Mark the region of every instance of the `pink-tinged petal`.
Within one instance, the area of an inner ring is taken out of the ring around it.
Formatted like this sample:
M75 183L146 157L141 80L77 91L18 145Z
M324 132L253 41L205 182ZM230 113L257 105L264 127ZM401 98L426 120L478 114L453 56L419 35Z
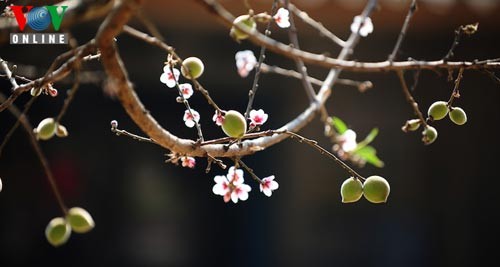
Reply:
M239 199L243 201L247 200L249 196L248 192L246 191L240 191L238 195Z
M168 80L168 74L164 72L164 73L161 74L160 79L161 83L162 83L166 84Z
M192 85L188 83L182 83L184 84L180 84L179 87L182 94L185 99L189 99L193 94L193 92Z
M221 175L218 175L214 177L214 181L217 183L222 183L227 182L227 180L225 176Z
M272 190L268 188L266 188L260 191L263 192L267 197L271 197L272 195Z
M236 53L235 57L237 69L240 76L244 78L248 76L249 72L252 71L257 63L257 60L254 54L251 50L243 50L245 51L240 51Z
M181 157L182 166L184 167L193 168L194 168L196 163L195 158L191 157L187 157L187 156L185 157Z
M277 190L279 188L279 184L275 181L271 181L270 185L270 189L273 190Z
M224 116L216 110L214 115L212 119L216 124L216 125L221 126L224 120Z
M286 28L290 27L289 15L289 11L288 10L284 8L280 8L277 12L273 17L277 25L282 28Z
M225 203L229 202L231 199L231 193L229 192L227 193L223 196L223 198Z

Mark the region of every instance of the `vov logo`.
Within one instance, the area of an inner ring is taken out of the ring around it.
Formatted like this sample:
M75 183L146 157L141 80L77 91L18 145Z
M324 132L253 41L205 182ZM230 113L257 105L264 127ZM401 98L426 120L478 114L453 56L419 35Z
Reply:
M67 6L43 6L39 7L27 6L10 6L10 8L15 17L20 31L24 31L27 26L34 31L38 32L45 31L52 25L53 30L59 31ZM66 33L10 33L10 44L68 44L68 37Z

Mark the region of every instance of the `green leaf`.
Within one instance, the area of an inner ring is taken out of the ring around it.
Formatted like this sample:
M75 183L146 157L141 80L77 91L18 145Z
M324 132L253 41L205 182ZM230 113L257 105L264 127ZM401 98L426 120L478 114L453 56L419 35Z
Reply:
M384 162L376 155L376 150L374 147L367 145L363 146L365 147L360 148L353 152L353 154L358 156L362 159L371 164L377 167L381 168L384 166Z
M371 143L376 137L377 136L379 131L378 128L373 128L363 141L359 142L355 150L356 151L357 151L365 147Z
M335 128L338 133L341 134L342 134L348 130L348 128L344 121L343 122L340 118L333 116L332 117L332 124Z

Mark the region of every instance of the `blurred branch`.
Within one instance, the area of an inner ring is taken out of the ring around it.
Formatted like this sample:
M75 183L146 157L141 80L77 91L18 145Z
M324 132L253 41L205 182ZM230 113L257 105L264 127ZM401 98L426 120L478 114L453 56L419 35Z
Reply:
M396 61L392 62L388 60L379 62L360 62L328 57L322 54L317 54L308 52L294 48L270 38L256 31L254 32L244 32L250 35L249 40L259 46L263 46L276 53L294 59L300 59L309 64L313 64L329 68L341 69L345 71L360 72L380 72L404 70L416 69L437 70L450 70L464 68L465 70L472 69L480 70L489 69L500 69L500 63L498 60L470 61L458 61L454 62L442 60L426 61ZM229 28L233 25L234 16L215 0L195 0L207 8L212 13L221 19L224 24Z
M65 204L61 194L58 188L53 174L51 170L47 159L44 154L36 137L33 131L33 127L27 118L25 113L20 111L15 105L9 105L7 108L18 120L25 130L29 137L30 142L35 151L40 162L43 168L52 190L55 196L59 206L63 214L67 214L67 208ZM6 96L1 93L0 92L0 101L6 102L5 101ZM29 105L25 110L29 109Z
M408 12L401 30L399 35L395 46L391 54L387 60L391 62L394 61L398 54L404 38L405 38L409 25L414 13L417 9L417 2L416 0L412 0Z

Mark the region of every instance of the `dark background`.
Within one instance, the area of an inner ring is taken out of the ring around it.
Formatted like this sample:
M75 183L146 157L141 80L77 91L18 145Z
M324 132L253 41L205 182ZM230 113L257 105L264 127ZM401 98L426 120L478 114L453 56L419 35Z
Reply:
M374 205L363 199L354 204L341 204L339 186L349 176L339 166L309 147L287 140L244 160L262 177L274 174L281 187L269 198L265 197L248 175L246 181L253 187L248 200L237 204L225 203L212 193L213 176L226 173L215 166L210 174L204 174L206 160L197 158L197 168L193 170L164 163L166 151L151 144L140 143L111 133L109 123L113 119L119 120L119 128L140 133L118 102L103 93L101 82L83 84L63 121L71 135L66 139L55 138L41 143L68 206L80 206L90 211L96 222L95 230L85 235L73 234L66 245L55 249L45 241L44 228L51 218L61 215L40 165L22 129L18 130L3 152L0 162L0 176L4 184L0 197L0 266L30 265L101 266L117 265L152 266L482 266L496 258L498 197L497 152L500 148L497 127L500 109L497 103L500 94L499 87L485 73L466 70L461 86L461 97L455 103L466 111L469 119L465 126L456 126L447 119L433 124L440 131L437 141L429 147L421 144L419 132L406 134L399 129L413 115L394 73L358 74L344 72L341 77L372 81L376 87L366 93L344 86L335 86L328 107L330 113L343 118L358 134L358 141L374 127L379 127L380 133L374 144L387 167L380 169L369 166L358 170L364 176L376 174L387 178L392 186L388 204ZM228 31L192 1L159 7L151 3L146 7L168 41L182 57L198 56L205 62L206 72L200 80L222 108L244 111L252 78L241 79L235 70L234 55L238 50L251 49L257 53L258 48L245 41L241 46L228 38ZM423 4L417 13L403 45L401 58L439 59L449 50L456 26L479 21L480 25L478 33L462 42L456 51L456 59L500 58L497 8L482 14L459 1L448 9ZM185 127L182 118L184 107L175 102L175 92L161 84L159 79L166 56L164 52L125 36L119 36L117 42L131 79L143 102L162 125L181 137L196 138L196 131ZM308 104L299 81L281 77L263 75L254 106L271 114L265 128L277 128L294 117ZM354 55L355 60L384 61L394 45L407 10L383 4L373 17L375 32L361 41ZM40 75L65 48L60 46L12 46L5 44L0 47L0 56L35 76ZM414 95L423 111L436 100L447 100L454 85L446 80L448 74L424 71ZM344 38L349 34L348 28L353 16L359 14L361 6L348 7L332 2L310 9L311 14ZM70 80L55 85L61 93L57 98L42 96L34 105L29 115L35 127L42 118L56 115L71 84ZM207 138L221 137L224 133L211 122L213 111L198 92L189 102L201 115L201 124ZM339 49L299 22L302 49L337 54ZM316 140L325 147L331 146L323 136L321 123L317 119L300 133ZM81 44L94 35L99 22L76 26L71 31ZM6 111L0 114L0 135L2 139L16 120ZM293 68L293 63L285 57L268 54L267 63ZM309 69L312 76L323 78L328 71L311 65ZM239 1L225 1L234 12L243 12ZM102 71L96 62L83 65L86 71ZM282 41L287 41L285 31L276 29L273 36ZM10 84L1 79L0 88L4 94L9 94ZM15 102L20 108L31 97L26 93ZM268 5L255 5L256 11L268 10Z

